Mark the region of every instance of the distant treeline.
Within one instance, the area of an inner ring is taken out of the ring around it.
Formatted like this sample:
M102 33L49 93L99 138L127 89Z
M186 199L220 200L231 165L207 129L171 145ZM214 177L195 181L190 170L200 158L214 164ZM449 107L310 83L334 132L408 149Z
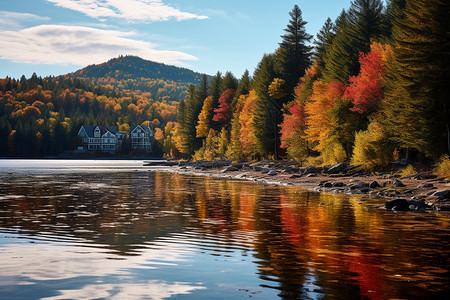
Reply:
M235 159L260 159L286 157L308 164L330 164L346 161L364 165L369 168L384 165L388 162L412 153L418 158L437 158L449 151L449 103L447 94L449 83L449 21L450 1L438 0L390 0L385 7L382 0L356 0L334 20L328 18L314 40L306 31L300 8L296 5L290 13L290 19L278 47L274 52L263 56L251 78L247 71L238 81L231 73L218 73L208 82L203 81L196 87L190 87L187 100L180 103L177 113L177 122L168 124L165 129L165 148L168 155L196 159L230 158Z
M59 154L64 151L75 149L80 142L76 135L82 124L95 125L118 126L120 131L127 132L131 126L141 124L152 126L158 139L162 140L162 130L168 122L176 121L176 108L179 100L186 98L188 84L158 79L143 78L135 79L120 78L118 72L116 77L84 78L77 77L73 74L62 76L41 78L35 74L28 79L23 76L19 80L8 78L0 79L0 156L27 157ZM125 58L117 58L118 63Z

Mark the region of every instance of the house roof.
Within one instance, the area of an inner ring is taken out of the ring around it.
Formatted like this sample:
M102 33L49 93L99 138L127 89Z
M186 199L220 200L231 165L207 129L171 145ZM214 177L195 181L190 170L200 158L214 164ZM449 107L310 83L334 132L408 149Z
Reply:
M139 127L143 130L151 135L153 134L153 132L151 128L149 127L151 126L140 125L136 125L138 126L134 126L130 128L130 133L132 133L135 129Z
M88 125L82 125L81 129L82 128L84 128L85 131L89 138L90 137L94 137L94 131L97 126L100 130L101 136L103 136L108 131L112 133L112 134L116 134L118 130L117 127L118 126L106 126Z

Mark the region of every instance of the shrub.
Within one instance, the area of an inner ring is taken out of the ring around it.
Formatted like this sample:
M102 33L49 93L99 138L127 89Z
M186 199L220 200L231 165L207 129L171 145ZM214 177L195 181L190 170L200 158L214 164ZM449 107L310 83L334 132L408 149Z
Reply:
M401 171L401 176L404 177L417 174L417 172L415 168L411 165L408 165L406 168Z
M438 177L442 177L448 179L450 179L450 157L447 155L443 155L440 159L436 167L435 172Z
M385 132L382 126L376 121L372 121L369 125L367 130L356 133L352 159L352 163L360 165L366 169L371 169L376 167L385 166L392 158L393 149L388 140Z

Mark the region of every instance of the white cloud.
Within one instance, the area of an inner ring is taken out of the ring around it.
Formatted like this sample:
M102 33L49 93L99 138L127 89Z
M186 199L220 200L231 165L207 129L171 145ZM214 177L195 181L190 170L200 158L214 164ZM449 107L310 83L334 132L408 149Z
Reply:
M16 29L21 27L21 23L25 22L36 21L47 21L51 19L47 17L43 17L28 13L21 13L6 11L0 11L0 28Z
M135 33L78 26L56 25L42 25L14 31L0 31L0 58L19 62L53 64L71 64L84 66L89 64L100 63L120 55L135 55L148 60L181 66L185 66L184 60L198 60L193 55L178 51L157 50L154 44L144 41L133 39Z
M209 17L181 11L180 10L165 4L164 4L162 0L46 0L49 2L53 3L57 6L80 12L92 18L122 18L131 21L139 22L164 21L171 19L175 19L179 21L193 19L205 19Z

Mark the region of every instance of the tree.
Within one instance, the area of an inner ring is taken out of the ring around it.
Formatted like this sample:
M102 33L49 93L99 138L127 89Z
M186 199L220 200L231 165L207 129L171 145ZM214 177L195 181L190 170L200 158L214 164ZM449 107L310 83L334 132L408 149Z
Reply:
M205 100L203 104L202 109L199 115L198 120L198 124L196 127L196 137L199 138L207 137L208 133L209 133L212 110L213 100L214 102L214 100L212 96L208 96Z
M252 90L247 97L245 97L244 103L241 114L239 119L240 129L240 137L239 139L242 146L242 150L244 154L249 157L255 156L257 152L257 140L255 135L257 130L254 118L254 112L256 103L258 96L255 91Z
M325 67L323 71L325 80L327 81L338 80L346 84L350 76L355 76L359 71L360 67L358 59L360 52L367 53L370 49L370 44L372 39L380 38L383 32L383 6L381 0L355 0L352 4L348 12L343 11L336 21L336 34L331 45L326 50L323 59L325 63Z
M233 99L235 94L235 90L232 89L228 89L224 91L219 99L219 108L215 109L214 110L215 115L213 116L212 120L216 122L218 122L226 127L230 125L229 124L231 120L232 115L231 104L232 99Z
M403 16L396 19L394 25L394 38L395 44L394 61L389 71L389 78L391 83L387 89L386 100L382 102L384 117L382 121L393 140L405 148L415 149L429 156L437 158L442 154L450 151L450 132L449 123L450 117L448 99L448 83L450 64L450 34L448 16L450 9L450 2L442 0L418 0L414 1L407 1Z
M327 150L333 152L344 150L341 145L337 145L337 140L333 132L336 127L336 121L334 117L333 111L341 100L345 90L345 85L336 80L329 83L322 81L318 81L314 82L313 93L311 97L311 101L306 103L305 110L307 114L307 119L306 140L313 142L317 142L316 150L325 155ZM332 153L333 157L345 157L345 155Z
M298 161L303 162L309 154L309 151L307 141L303 138L305 133L306 125L306 116L304 108L299 105L298 103L294 102L292 106L289 110L289 114L284 114L284 120L280 126L281 138L281 147L287 149L289 157Z
M334 23L331 18L327 18L327 19L320 31L318 32L314 41L314 56L315 60L319 63L319 68L323 69L325 64L323 58L328 48L332 43L333 40L336 35L336 28Z
M308 68L310 64L311 48L308 44L312 37L306 32L305 25L308 23L303 20L302 12L296 4L293 9L289 14L291 18L287 26L284 30L285 34L281 36L282 40L280 44L279 53L279 57L281 65L281 69L282 79L284 79L286 83L286 91L288 96L292 95L293 90L297 83L300 77L304 75L304 71Z
M350 82L345 94L353 103L352 111L355 111L361 114L369 114L377 110L380 101L384 98L383 83L383 78L385 74L385 67L382 60L382 54L378 51L372 51L368 54L360 53L360 61L361 69L359 74L350 78Z

